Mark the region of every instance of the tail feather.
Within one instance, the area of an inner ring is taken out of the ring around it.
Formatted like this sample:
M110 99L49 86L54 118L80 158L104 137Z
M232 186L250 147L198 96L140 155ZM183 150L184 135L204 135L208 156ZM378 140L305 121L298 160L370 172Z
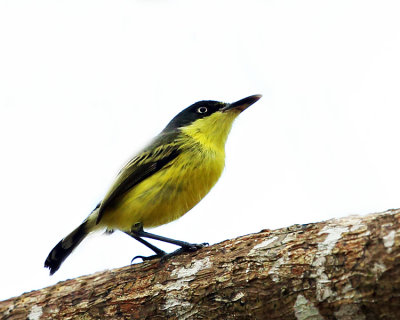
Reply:
M89 233L87 226L87 220L73 231L66 237L59 242L51 251L46 259L44 266L50 269L50 275L53 275L59 268L63 262L82 241Z

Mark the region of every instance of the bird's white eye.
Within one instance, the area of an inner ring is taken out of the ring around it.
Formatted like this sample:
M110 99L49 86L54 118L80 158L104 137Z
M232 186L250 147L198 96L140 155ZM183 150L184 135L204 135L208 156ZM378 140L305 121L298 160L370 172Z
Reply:
M199 107L197 110L197 111L199 114L203 114L207 112L209 110L205 107Z

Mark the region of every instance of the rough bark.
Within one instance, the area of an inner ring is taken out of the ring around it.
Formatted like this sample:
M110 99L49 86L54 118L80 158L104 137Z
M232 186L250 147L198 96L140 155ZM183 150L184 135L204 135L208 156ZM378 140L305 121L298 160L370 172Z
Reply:
M230 240L187 254L175 257L163 263L157 260L125 267L61 282L51 287L27 293L0 303L0 319L286 319L300 319L304 320L329 319L349 320L400 319L400 209L361 217L351 217L304 225L297 225L272 231L268 230Z

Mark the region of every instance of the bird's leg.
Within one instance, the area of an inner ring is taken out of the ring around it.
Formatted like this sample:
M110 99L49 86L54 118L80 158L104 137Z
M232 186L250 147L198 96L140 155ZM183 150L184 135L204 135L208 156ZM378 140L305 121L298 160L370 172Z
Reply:
M143 239L131 232L124 232L146 246L150 249L155 252L155 255L149 256L150 257L140 256L136 256L131 260L131 264L135 259L140 258L144 261L160 258L166 255L166 252L160 249L147 241Z
M165 237L157 235L144 231L141 224L136 224L130 232L124 232L126 233L134 238L148 247L157 254L149 257L137 256L132 259L132 261L137 258L140 258L144 261L153 259L157 258L161 258L163 260L167 259L173 256L178 255L185 252L192 252L204 247L208 245L208 243L197 244L193 244L186 242ZM141 238L144 237L176 245L181 247L181 248L171 253L167 254L163 251Z

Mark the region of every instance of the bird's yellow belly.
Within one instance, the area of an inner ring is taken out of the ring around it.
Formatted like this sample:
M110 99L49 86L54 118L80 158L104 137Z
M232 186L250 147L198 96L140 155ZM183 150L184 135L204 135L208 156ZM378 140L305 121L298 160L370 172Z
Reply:
M102 225L113 229L130 230L134 224L140 223L146 228L155 227L172 221L180 217L196 205L210 190L218 180L223 170L224 164L224 154L212 151L203 152L199 153L185 152L179 155L173 162L150 177L146 179L133 188L124 195L115 207L107 209L102 219Z

